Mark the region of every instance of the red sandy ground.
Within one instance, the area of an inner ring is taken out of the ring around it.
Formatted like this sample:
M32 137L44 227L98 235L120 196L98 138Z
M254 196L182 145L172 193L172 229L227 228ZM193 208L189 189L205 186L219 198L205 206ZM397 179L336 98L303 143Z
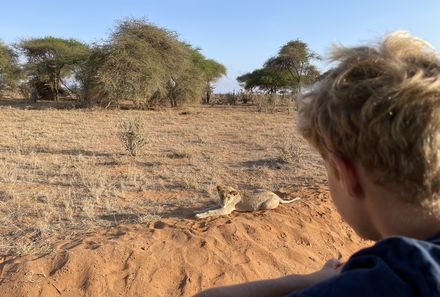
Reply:
M275 210L251 213L234 213L228 217L195 220L190 218L168 218L151 224L121 226L85 236L75 241L60 243L54 252L40 257L31 256L0 259L0 296L177 296L189 296L205 288L220 285L280 276L293 273L307 273L320 268L327 258L341 258L345 260L355 251L371 243L362 240L340 219L329 197L327 187L304 188L290 195L302 197L301 201L281 206Z

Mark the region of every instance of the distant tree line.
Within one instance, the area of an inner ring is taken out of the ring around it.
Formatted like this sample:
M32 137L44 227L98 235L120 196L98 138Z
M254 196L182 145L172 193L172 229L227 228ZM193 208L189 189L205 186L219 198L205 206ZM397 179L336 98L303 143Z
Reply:
M167 105L174 107L189 103L212 103L213 83L226 73L226 68L215 60L206 58L199 49L179 39L176 33L150 23L143 19L129 18L119 21L107 39L99 43L86 44L74 39L66 39L54 37L32 38L22 40L11 47L0 41L0 93L4 91L20 91L29 101L48 100L58 101L62 97L73 97L85 105L117 105L127 101L139 108L148 108ZM321 78L319 71L312 63L321 58L310 49L306 43L298 39L287 42L282 46L276 56L269 58L262 67L236 78L247 94L233 95L225 97L227 102L237 102L237 98L242 98L244 103L258 100L259 104L273 105L278 95L296 98L303 88ZM266 96L254 96L255 92Z
M143 19L129 19L121 20L106 41L92 45L86 44L74 39L65 39L53 37L23 39L12 47L0 42L0 91L19 89L24 96L34 102L41 99L58 101L60 97L69 96L77 98L80 102L90 105L99 104L103 105L118 104L123 100L131 101L135 106L140 108L164 105L175 107L191 102L202 102L209 103L213 88L212 84L226 73L226 68L216 61L205 57L198 48L179 40L176 33L154 25ZM23 57L24 63L19 64L19 56Z
M303 86L308 85L316 81L320 77L320 73L316 67L311 63L315 60L321 59L317 54L310 50L307 44L299 39L290 41L283 45L276 56L270 58L264 63L263 67L237 77L237 80L244 89L251 93L256 92L268 94L268 100L271 100L275 94L291 95L294 99L300 94Z

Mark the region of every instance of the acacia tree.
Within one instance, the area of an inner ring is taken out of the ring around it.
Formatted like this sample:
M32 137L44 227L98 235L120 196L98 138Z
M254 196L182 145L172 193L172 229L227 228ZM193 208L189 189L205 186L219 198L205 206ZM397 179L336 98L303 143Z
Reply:
M166 29L157 27L143 19L127 19L120 21L108 40L101 45L94 45L89 60L78 77L84 90L84 96L89 101L117 102L121 99L131 100L138 107L149 107L167 103L174 107L190 101L200 101L206 81L211 82L216 79L217 73L207 75L203 67L206 59L200 52L189 45L179 40L177 34Z
M319 72L315 66L311 64L312 60L316 60L320 59L319 55L311 51L306 43L298 39L289 42L280 48L277 56L271 58L265 63L265 67L276 69L280 71L286 71L290 74L292 83L292 89L296 95L300 94L302 85L314 82L319 77Z
M21 70L18 64L17 56L12 49L2 42L0 40L0 92L6 89L14 89L17 85L18 81L20 77Z
M159 99L163 98L166 93L166 84L164 84L165 77L169 79L167 71L160 62L160 58L157 52L147 43L136 37L128 35L115 38L103 45L97 46L93 49L89 62L79 77L82 79L82 83L85 88L86 100L93 102L117 103L122 99L132 100L135 105L140 106L150 104L154 98Z
M74 39L64 39L49 36L49 37L22 40L18 45L18 47L26 57L27 61L25 65L25 69L31 78L30 82L35 86L47 84L49 87L54 100L58 101L59 97L59 93L62 84L68 88L63 80L72 75L75 71L87 58L89 49L87 45L80 42Z
M226 70L225 66L214 60L205 58L201 53L199 48L194 48L189 47L192 54L192 58L193 66L201 72L205 85L205 94L204 103L209 104L211 95L213 90L213 86L212 84L224 75L226 75Z
M288 88L292 85L292 80L290 76L286 71L281 71L273 68L267 67L263 67L265 68L258 69L240 76L236 78L240 84L244 89L249 91L253 91L257 89L270 94L274 94L281 90Z
M119 23L110 37L104 44L95 46L90 57L88 64L79 76L85 91L88 101L94 101L117 102L121 99L127 99L133 101L138 106L151 106L166 101L171 86L176 86L178 79L183 71L188 68L190 55L184 44L178 40L175 33L148 23L142 19L125 19ZM170 105L175 105L173 100ZM172 83L173 77L176 82Z
M252 71L236 78L240 84L245 90L250 91L249 99L253 98L252 97L253 90L259 90L264 92L269 95L261 98L256 97L257 103L252 99L257 105L260 112L264 109L269 110L273 110L276 100L276 94L280 92L285 92L290 88L292 84L292 80L289 74L285 71L272 68L268 67L265 67Z

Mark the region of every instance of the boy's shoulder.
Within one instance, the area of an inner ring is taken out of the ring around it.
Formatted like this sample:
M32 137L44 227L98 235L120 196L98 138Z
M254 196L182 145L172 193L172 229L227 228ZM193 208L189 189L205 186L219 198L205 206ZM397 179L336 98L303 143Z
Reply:
M440 234L425 241L404 237L391 237L377 243L371 247L362 250L352 255L343 268L341 275L299 292L293 293L288 296L353 296L355 293L357 297L364 296L440 296Z

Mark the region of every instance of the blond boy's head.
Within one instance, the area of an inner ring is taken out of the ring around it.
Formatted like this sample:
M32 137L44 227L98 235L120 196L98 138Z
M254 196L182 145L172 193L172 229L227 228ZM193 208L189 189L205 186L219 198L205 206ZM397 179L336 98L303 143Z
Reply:
M438 202L440 198L440 61L437 54L428 43L403 32L396 32L389 35L376 45L348 48L338 46L333 49L331 59L339 63L303 98L303 105L300 110L299 129L307 140L326 158L331 154L358 161L363 167L371 173L377 183L382 185L393 184L402 190L402 197L408 201L427 206Z

